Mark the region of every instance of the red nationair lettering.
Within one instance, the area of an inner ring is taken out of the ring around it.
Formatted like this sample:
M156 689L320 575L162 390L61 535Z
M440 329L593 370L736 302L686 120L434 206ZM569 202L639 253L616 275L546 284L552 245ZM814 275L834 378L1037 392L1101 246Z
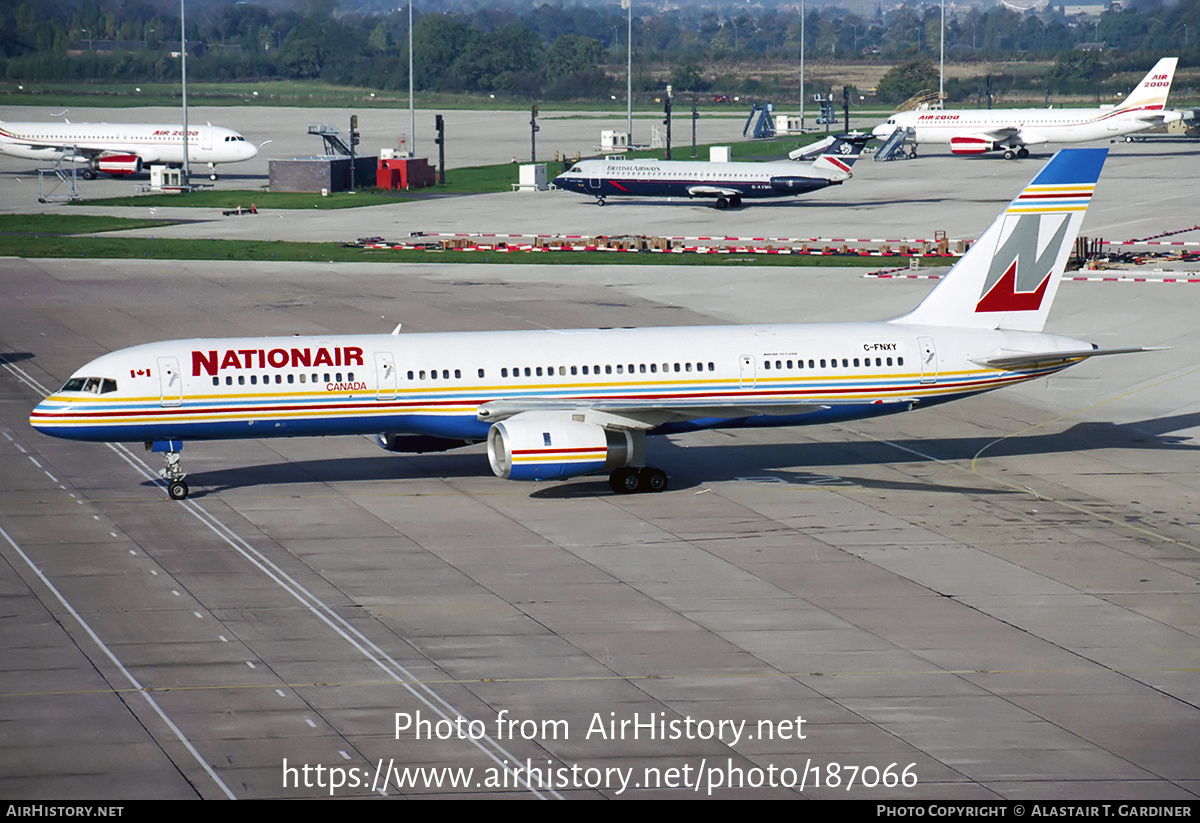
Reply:
M278 348L269 350L259 349L193 350L191 354L192 364L192 376L208 375L213 377L223 370L275 368L298 368L318 366L362 366L364 362L362 348L354 346L341 347L297 348L286 349Z

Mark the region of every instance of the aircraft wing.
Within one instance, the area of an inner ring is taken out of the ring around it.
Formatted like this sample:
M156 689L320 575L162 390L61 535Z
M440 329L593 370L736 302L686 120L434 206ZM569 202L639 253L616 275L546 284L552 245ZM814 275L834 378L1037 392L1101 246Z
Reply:
M1009 140L1016 138L1020 143L1029 144L1037 144L1046 143L1048 138L1041 134L1018 127L1002 127L984 131L971 135L972 138L998 142Z
M660 400L572 399L555 400L519 399L491 401L480 406L477 412L478 419L487 422L497 422L528 412L562 412L573 416L580 415L597 424L619 428L647 430L669 423L708 418L732 419L757 416L787 416L811 413L840 405L863 404L862 399L822 399L818 401L791 401L775 397L720 397L674 398L667 397ZM919 403L916 398L897 398L885 402L911 408Z
M1095 349L1038 353L1029 353L1014 355L1004 355L992 358L971 360L976 364L988 368L995 368L1009 370L1019 370L1039 368L1048 366L1069 364L1089 357L1140 352L1165 350L1165 347L1135 347L1133 348L1107 349Z
M1022 129L1015 127L1000 127L977 132L967 135L962 135L962 137L976 140L997 141L1006 140L1022 134Z
M692 197L729 197L738 196L743 193L739 190L726 187L714 186L699 185L689 187L687 190L688 195Z

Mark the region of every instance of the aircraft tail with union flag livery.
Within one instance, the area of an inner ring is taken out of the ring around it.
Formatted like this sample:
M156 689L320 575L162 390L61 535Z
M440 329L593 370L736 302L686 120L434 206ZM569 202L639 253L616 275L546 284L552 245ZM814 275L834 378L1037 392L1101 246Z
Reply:
M980 237L915 311L890 322L901 324L1041 332L1108 152L1106 148L1061 149Z

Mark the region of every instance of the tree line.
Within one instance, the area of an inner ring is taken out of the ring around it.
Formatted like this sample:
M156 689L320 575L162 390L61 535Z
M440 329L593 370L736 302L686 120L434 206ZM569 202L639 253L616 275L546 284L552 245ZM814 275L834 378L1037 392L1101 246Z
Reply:
M635 90L657 90L670 81L679 91L786 92L772 66L796 62L803 41L807 61L876 61L922 65L939 54L940 14L938 5L906 5L864 16L831 6L809 9L803 21L795 7L690 5L667 11L648 11L634 18ZM423 91L486 93L530 99L588 99L624 91L627 48L625 12L610 2L601 7L549 5L524 10L487 8L453 11L417 10L412 34L416 88ZM308 6L277 11L249 3L207 5L196 1L188 15L189 77L198 80L320 80L334 84L389 90L408 88L408 12L375 13L340 11L335 0L310 0ZM1200 58L1200 0L1161 6L1154 0L1142 10L1111 8L1100 16L1067 15L1064 4L1021 13L1003 6L947 14L946 57L954 62L1049 60L1072 54L1055 73L1056 91L1093 83L1114 72L1140 69L1161 55L1179 55L1186 66ZM21 81L166 82L178 77L179 18L145 0L0 0L0 77ZM1098 42L1104 51L1080 52ZM885 86L883 95L901 94Z

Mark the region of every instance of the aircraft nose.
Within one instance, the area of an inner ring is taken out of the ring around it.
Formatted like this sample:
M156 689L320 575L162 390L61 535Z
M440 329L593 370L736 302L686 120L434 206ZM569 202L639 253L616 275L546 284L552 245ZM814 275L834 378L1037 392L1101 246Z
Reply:
M47 421L48 416L57 410L51 407L46 400L41 402L31 411L29 421L31 427L40 432L46 433Z

